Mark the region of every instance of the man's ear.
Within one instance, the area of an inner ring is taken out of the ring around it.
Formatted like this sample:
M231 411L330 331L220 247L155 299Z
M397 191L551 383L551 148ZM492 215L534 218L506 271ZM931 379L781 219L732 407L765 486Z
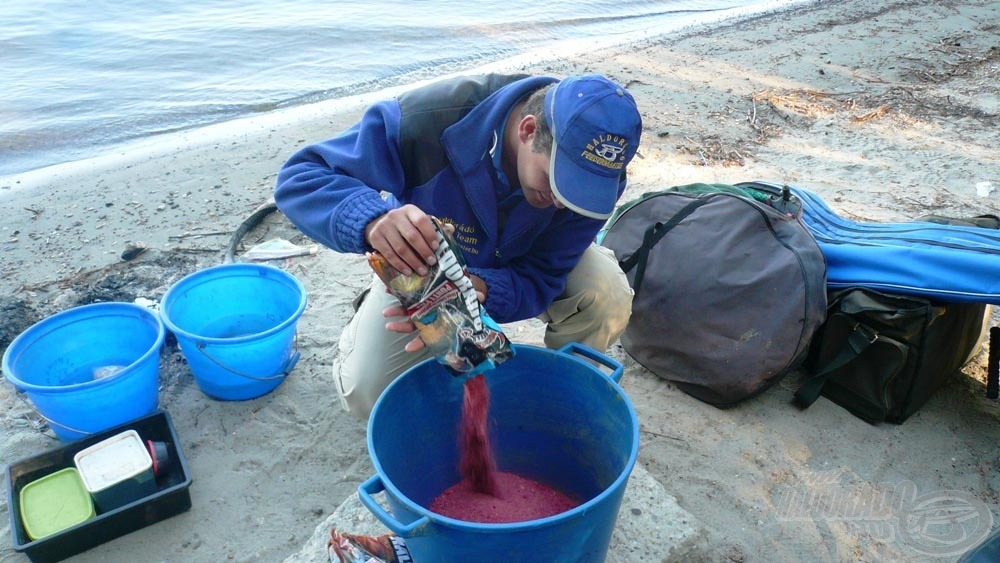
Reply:
M537 128L536 116L530 114L523 117L518 124L518 138L520 142L524 143L532 141Z

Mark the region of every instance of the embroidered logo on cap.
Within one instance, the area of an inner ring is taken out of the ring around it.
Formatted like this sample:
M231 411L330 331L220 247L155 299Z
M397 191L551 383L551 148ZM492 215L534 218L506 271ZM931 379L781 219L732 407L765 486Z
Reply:
M605 133L593 139L586 145L585 149L581 154L582 158L609 169L620 170L623 166L623 157L627 144L625 137Z

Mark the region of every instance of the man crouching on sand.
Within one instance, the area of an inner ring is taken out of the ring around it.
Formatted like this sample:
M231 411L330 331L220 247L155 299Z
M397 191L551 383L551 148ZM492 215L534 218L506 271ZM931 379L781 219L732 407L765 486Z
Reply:
M466 257L473 282L491 316L500 324L536 317L547 323L545 345L553 349L575 341L602 352L621 335L631 314L632 291L612 252L592 243L626 186L625 168L638 150L642 122L633 97L622 87L600 75L589 75L564 78L488 75L448 79L419 88L368 108L359 122L336 137L298 150L279 171L275 196L279 208L305 234L338 252L379 252L400 272L424 274L435 259L436 235L428 213L455 227L454 236ZM431 355L412 334L413 327L377 276L341 337L333 375L345 409L364 420L382 391L402 372Z

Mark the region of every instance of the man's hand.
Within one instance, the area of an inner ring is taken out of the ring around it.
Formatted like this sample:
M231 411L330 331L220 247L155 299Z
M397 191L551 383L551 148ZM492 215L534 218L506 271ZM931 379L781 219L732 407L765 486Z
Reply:
M387 319L391 319L386 322L386 329L390 331L402 333L412 333L416 331L416 325L410 320L402 306L398 305L393 305L383 310L383 316ZM425 348L425 343L418 335L406 344L404 350L407 352L415 352Z
M383 316L387 319L392 319L386 322L386 329L390 331L402 333L412 333L417 330L416 326L409 318L402 306L397 304L388 307L383 310ZM480 303L485 302L486 296L485 290L486 286L484 281L480 278L470 274L469 276L477 290L476 291L478 299ZM424 342L418 335L415 338L408 342L404 349L407 352L413 352L421 350L426 346ZM481 287L485 289L477 289Z
M408 275L414 272L422 276L428 273L427 266L437 263L434 251L438 247L437 235L430 217L418 207L408 204L384 214L369 223L365 230L365 240L374 250L378 252L394 267L403 274Z

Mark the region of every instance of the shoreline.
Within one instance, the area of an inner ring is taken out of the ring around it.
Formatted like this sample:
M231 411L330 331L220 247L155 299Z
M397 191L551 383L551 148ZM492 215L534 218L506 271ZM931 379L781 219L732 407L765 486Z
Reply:
M864 221L907 221L927 213L967 217L1000 210L1000 155L996 153L995 124L1000 106L1000 59L996 51L1000 5L989 0L837 1L800 5L763 17L639 43L600 57L529 61L510 69L545 74L604 73L631 89L644 118L643 136L622 204L646 192L686 183L761 180L790 183L816 192L843 216ZM867 561L932 559L899 532L908 514L895 514L887 521L857 521L838 513L831 499L866 500L876 491L910 482L918 495L957 490L987 509L992 526L1000 525L1000 404L984 398L985 351L902 425L870 425L823 398L804 412L792 407L795 374L767 392L726 411L700 403L644 369L615 345L608 354L626 367L621 382L640 416L639 466L674 498L704 539L688 556L711 561ZM310 538L322 538L326 521L373 471L366 447L366 428L340 409L330 374L339 335L352 313L351 301L372 277L364 258L321 249L317 254L270 262L302 280L310 302L299 324L300 361L286 381L265 397L245 402L217 402L202 395L177 349L167 347L161 360L160 407L170 412L190 466L192 509L71 558L76 563L156 560L181 562L288 561L323 560ZM159 298L178 277L221 261L234 230L269 196L280 164L299 146L331 136L356 121L364 104L360 101L295 121L262 124L160 152L137 155L99 170L68 170L0 191L7 221L0 226L0 310L5 331L85 300ZM0 460L4 465L60 444L31 425L32 413L5 380L0 386ZM272 214L245 238L241 250L274 237L308 243L280 214ZM27 558L12 551L6 501L0 501L0 563L23 563ZM540 323L526 321L503 327L515 342L539 345ZM668 555L635 550L615 560L624 562L672 560ZM134 260L122 260L123 249L140 242L148 249ZM786 499L801 492L816 504L790 507ZM354 531L349 521L336 523L339 530Z
M352 125L368 104L419 85L462 73L455 72L408 84L280 110L136 141L96 157L0 177L0 202L15 212L12 223L0 226L0 251L12 250L10 266L0 271L0 290L11 294L26 286L60 282L89 270L113 266L124 250L134 245L155 248L171 248L171 237L185 237L191 233L234 230L242 219L270 197L278 169L294 150L309 143L323 140ZM612 60L640 48L673 42L805 9L816 4L816 0L800 0L785 9L772 8L707 23L694 24L649 38L617 44L610 52ZM477 67L474 72L532 72L565 76L563 60L582 60L583 46L557 55L537 50ZM64 238L75 236L79 242L65 250L48 248L49 232ZM102 197L107 186L114 187L114 197ZM33 259L40 255L50 259L47 265ZM241 167L232 174L224 167ZM206 196L194 202L195 194ZM239 176L238 186L231 176ZM208 252L200 247L193 252Z
M128 142L110 146L100 154L85 158L51 164L27 170L0 175L0 201L6 192L45 185L53 177L64 177L83 174L98 174L147 158L157 158L179 151L204 146L255 131L260 135L267 128L288 127L294 124L307 124L326 115L357 112L375 101L394 96L409 89L438 80L460 75L496 72L541 65L563 58L582 57L595 46L592 41L559 40L556 54L549 47L533 49L519 54L458 71L444 72L402 84L377 87L357 94L279 108L274 110L166 133L143 136ZM603 51L620 52L635 46L666 40L675 40L690 35L708 32L712 29L750 21L793 9L818 0L773 0L754 10L742 10L718 20L709 20L711 12L699 15L695 22L679 24L666 30L650 32L641 37L624 40L610 40L597 46ZM394 81L388 77L381 82L390 83Z

